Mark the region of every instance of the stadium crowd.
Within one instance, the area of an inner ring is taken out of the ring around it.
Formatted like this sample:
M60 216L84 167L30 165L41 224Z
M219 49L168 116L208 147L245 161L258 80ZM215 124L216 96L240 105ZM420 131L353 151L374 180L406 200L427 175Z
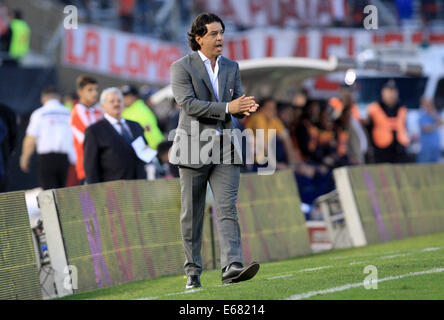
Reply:
M119 0L115 1L93 0L58 0L65 5L76 5L82 12L86 22L91 23L104 23L110 26L112 25L125 32L147 34L151 36L165 40L176 40L174 29L169 29L165 23L166 19L174 20L176 24L175 28L186 27L189 23L191 18L200 12L209 11L214 11L214 7L206 0L181 0L177 1L157 0ZM319 19L312 19L309 14L299 14L296 24L297 28L312 27L361 27L364 16L364 8L370 4L384 5L384 9L388 11L394 19L390 24L400 26L411 23L416 19L424 26L442 20L444 13L444 0L383 0L376 3L370 0L317 0L312 2L317 11L322 12ZM233 21L232 26L234 30L244 30L250 28L239 21ZM280 26L284 19L276 18L268 24ZM276 1L280 5L287 6L289 1ZM109 22L110 17L116 17L114 23ZM265 3L253 3L252 6L259 6ZM300 6L296 0L293 5ZM387 21L381 21L382 25Z
M129 85L104 90L99 94L99 83L92 76L84 75L77 79L77 89L74 95L61 96L54 88L47 88L42 93L42 106L32 113L21 150L20 167L25 172L29 170L30 157L35 150L39 159L39 174L41 186L45 189L123 179L153 179L178 177L178 168L167 160L172 142L167 140L168 134L177 127L180 109L174 101L170 101L170 111L160 118L156 112L159 107L152 104L150 98L153 91L146 92ZM336 96L326 101L311 99L303 89L298 90L290 103L282 103L270 97L261 99L258 112L235 123L238 129L265 130L265 139L276 139L276 170L292 169L296 178L302 202L312 204L317 197L335 189L332 170L341 166L368 163L398 163L415 161L406 150L411 141L406 129L406 108L400 103L398 89L394 81L390 80L382 87L380 100L370 104L366 111L367 117L363 118L354 100L353 88L344 84ZM435 162L441 160L441 147L439 130L443 123L437 113L432 101L423 98L421 115L419 121L421 132L420 140L422 148L417 157L418 162ZM136 157L134 150L129 145L139 136L143 136L145 143L158 152L150 163L144 163ZM259 168L269 166L261 159L255 158L255 164L244 164L242 172L256 172ZM244 160L246 150L244 145Z
M175 101L170 101L169 112L159 112L159 106L153 105L150 98L154 91L146 86L139 88L129 85L99 93L99 83L92 76L82 76L77 79L75 93L63 95L54 88L46 88L41 95L42 107L34 111L31 117L21 149L20 168L25 172L30 171L30 158L35 151L39 156L39 174L41 186L46 189L120 179L146 178L150 179L178 177L178 168L168 162L168 152L173 142L167 140L169 133L177 127L180 109ZM301 198L304 203L312 204L317 197L335 189L331 170L341 166L368 163L395 162L435 162L441 160L441 146L439 130L443 124L432 101L425 99L421 101L422 114L419 119L420 137L412 137L407 133L406 124L407 109L400 103L398 89L394 81L389 81L381 89L380 99L370 104L363 113L355 103L353 87L343 85L336 96L326 101L313 99L302 89L296 91L291 103L283 103L270 97L261 97L259 112L236 123L238 129L266 129L266 139L276 139L276 169L293 169L297 181ZM29 49L30 31L19 10L9 12L9 20L0 19L0 51L16 60L25 56ZM143 15L153 9L162 7L165 1L122 1L118 1L122 30L150 34L151 30L149 19L135 17L136 13ZM1 106L0 121L0 191L4 190L2 184L5 180L7 166L17 133L13 113L5 106ZM128 168L142 166L127 142L134 139L141 130L146 144L157 151L157 155L144 169L142 174ZM429 21L438 16L444 6L444 1L420 1L421 14ZM400 20L412 18L414 0L399 1L394 1ZM191 12L203 5L203 1L178 1L184 7L182 19L185 25ZM93 2L105 9L109 1L64 1L90 10ZM415 159L406 151L412 140L419 139L422 148ZM243 166L243 172L254 172L269 165L256 158L256 163ZM346 1L349 9L358 14L369 1ZM332 23L337 26L353 26L353 22L346 20ZM105 119L113 126L97 128ZM117 149L109 139L114 133L115 143L120 145ZM346 16L362 23L362 17ZM268 134L268 129L275 129L276 135ZM6 14L0 5L0 16ZM116 131L122 138L115 136Z

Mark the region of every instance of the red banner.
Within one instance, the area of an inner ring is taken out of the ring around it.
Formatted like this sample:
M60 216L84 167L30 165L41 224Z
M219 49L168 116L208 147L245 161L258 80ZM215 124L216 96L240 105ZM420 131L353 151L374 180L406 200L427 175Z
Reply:
M116 31L97 27L82 25L77 29L69 30L65 30L63 50L63 63L69 66L109 75L121 77L134 80L145 81L150 83L167 84L169 81L169 70L171 63L183 56L182 48L178 45Z

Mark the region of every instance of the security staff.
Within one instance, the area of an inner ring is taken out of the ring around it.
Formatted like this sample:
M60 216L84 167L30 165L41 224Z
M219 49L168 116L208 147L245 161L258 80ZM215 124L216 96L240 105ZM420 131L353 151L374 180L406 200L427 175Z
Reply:
M406 149L410 142L406 128L406 123L407 109L399 103L398 89L394 80L389 80L383 87L381 91L381 101L371 103L367 108L370 138L374 149L374 162L379 163L387 162L390 163L400 163L408 161Z
M150 147L154 149L157 149L158 144L164 140L164 137L158 126L156 116L153 112L145 103L139 96L137 89L132 86L126 85L121 88L122 93L124 97L124 105L125 107L122 113L122 116L124 119L134 121L140 124L145 131L144 135Z
M65 186L69 164L75 164L75 154L70 126L70 111L61 104L59 95L53 87L45 89L42 93L41 100L43 106L34 111L31 115L30 120L23 143L20 164L22 171L29 172L30 159L35 149L39 157L39 173L40 183L43 189L61 188Z
M10 57L17 60L22 58L29 52L30 38L31 32L29 27L27 23L22 18L22 14L20 10L13 10L10 16L11 21L8 29L5 33L4 37L10 40L9 45L5 45Z

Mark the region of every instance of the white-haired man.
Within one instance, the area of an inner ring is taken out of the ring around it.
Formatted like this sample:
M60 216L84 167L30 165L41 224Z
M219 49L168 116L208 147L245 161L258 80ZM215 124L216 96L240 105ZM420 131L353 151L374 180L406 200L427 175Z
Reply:
M123 108L123 97L121 91L117 88L112 87L104 90L100 97L100 101L104 114L104 118L87 128L85 132L84 149L84 166L87 184L102 182L124 179L146 179L146 174L144 164L137 156L130 143L141 136L143 138L144 130L138 123L123 119L121 115Z

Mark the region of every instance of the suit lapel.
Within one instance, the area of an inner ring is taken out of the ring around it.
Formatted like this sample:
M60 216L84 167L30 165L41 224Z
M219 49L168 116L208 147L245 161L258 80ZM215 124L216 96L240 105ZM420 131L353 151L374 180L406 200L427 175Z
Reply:
M194 69L196 70L199 76L203 80L212 96L213 101L216 101L216 97L214 93L208 73L204 63L200 57L198 52L196 52L192 54L193 64Z
M126 119L126 123L128 127L130 130L132 137L133 141L134 140L138 137L136 129L136 127L132 125L134 124L132 123L127 120Z
M113 132L114 136L127 148L129 148L132 150L133 150L132 148L125 140L116 130L112 125L107 119L104 119L106 126L108 130L109 131Z
M220 56L219 61L219 69L218 82L219 96L219 100L220 102L224 102L225 91L226 89L226 85L228 73L227 67L224 62L224 58Z

